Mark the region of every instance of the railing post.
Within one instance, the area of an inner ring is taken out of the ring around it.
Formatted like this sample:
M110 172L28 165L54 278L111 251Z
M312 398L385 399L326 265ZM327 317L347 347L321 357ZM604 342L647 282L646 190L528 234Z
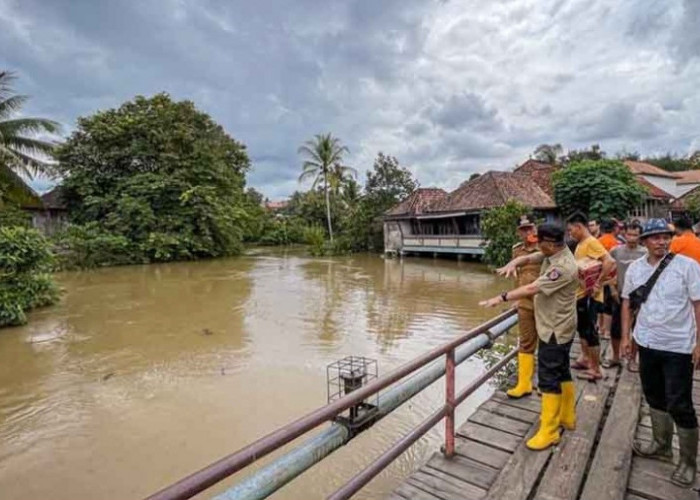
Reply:
M446 378L445 401L447 412L445 420L445 445L444 454L447 458L451 458L454 454L455 440L454 425L455 403L455 353L454 349L450 349L446 354Z

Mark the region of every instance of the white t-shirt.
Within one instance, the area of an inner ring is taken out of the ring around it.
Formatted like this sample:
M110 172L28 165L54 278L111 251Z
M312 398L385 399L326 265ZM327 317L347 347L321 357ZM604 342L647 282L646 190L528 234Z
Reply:
M687 354L692 353L696 343L696 331L693 301L700 301L700 266L695 260L677 254L660 275L646 302L641 306L633 333L636 344L649 348ZM631 292L645 283L657 268L649 264L647 258L641 258L631 263L627 271L622 294L622 299L628 299Z

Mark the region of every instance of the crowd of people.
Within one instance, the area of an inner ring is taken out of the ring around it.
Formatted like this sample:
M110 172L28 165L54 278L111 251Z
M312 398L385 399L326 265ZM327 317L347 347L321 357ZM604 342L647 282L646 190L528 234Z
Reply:
M650 442L634 441L633 452L639 456L673 462L672 441L675 425L679 441L679 460L670 480L679 486L690 487L695 481L698 440L698 426L692 399L693 372L700 364L700 240L690 219L680 218L670 225L665 219L649 219L642 224L637 221L589 220L581 212L568 217L565 227L549 223L537 226L529 216L521 216L517 229L521 242L513 247L513 259L497 272L504 276L515 276L517 287L481 303L485 308L511 301L517 302L519 325L518 381L507 393L510 398L523 398L533 393L533 380L536 364L538 391L541 395L540 425L537 433L525 443L531 450L542 450L559 443L562 430L571 430L576 428L575 393L572 370L582 379L595 383L604 377L603 368L625 367L639 375L644 396L649 406L653 436ZM571 363L570 351L577 332L581 347L581 355ZM610 338L610 355L601 360L600 338Z

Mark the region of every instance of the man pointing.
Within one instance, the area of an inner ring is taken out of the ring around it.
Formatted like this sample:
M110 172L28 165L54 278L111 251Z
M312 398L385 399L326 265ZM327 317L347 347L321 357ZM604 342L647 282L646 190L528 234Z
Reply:
M525 444L532 450L543 450L560 441L559 426L572 430L575 428L575 392L569 365L569 355L577 324L576 305L576 292L579 286L577 265L572 253L564 243L564 229L552 224L542 224L537 229L540 251L517 259L517 264L510 263L497 271L506 276L515 275L518 265L542 262L539 278L533 282L480 303L484 307L492 307L506 302L534 296L535 320L539 344L538 355L538 372L539 388L542 393L542 404L539 431Z

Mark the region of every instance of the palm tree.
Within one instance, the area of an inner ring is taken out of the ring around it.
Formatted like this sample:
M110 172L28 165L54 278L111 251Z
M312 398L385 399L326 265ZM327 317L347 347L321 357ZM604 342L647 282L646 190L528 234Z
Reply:
M340 179L349 172L355 172L351 168L342 165L342 155L349 152L348 148L341 145L340 140L329 134L316 134L313 140L306 141L297 151L306 158L302 164L303 171L299 178L299 183L309 179L313 179L312 189L316 188L320 182L323 182L323 188L325 196L327 221L330 240L333 243L333 235L330 204L330 191L331 183L335 183L335 176L340 174Z
M39 158L50 156L55 147L54 143L38 139L32 136L40 132L55 133L60 132L60 124L51 120L40 118L13 118L28 98L27 96L14 94L11 84L16 77L13 73L6 71L0 71L0 168L22 173L30 178L37 174L53 174L53 168L49 163Z

